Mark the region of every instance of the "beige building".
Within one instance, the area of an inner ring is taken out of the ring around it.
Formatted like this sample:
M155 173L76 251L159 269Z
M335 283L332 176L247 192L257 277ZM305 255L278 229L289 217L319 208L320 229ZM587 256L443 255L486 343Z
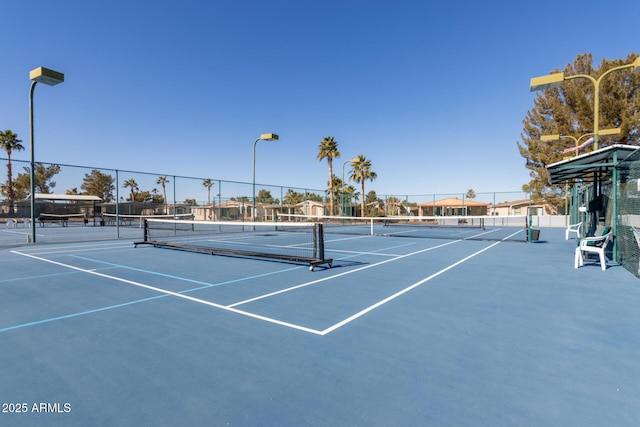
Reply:
M510 201L496 204L491 211L491 215L501 216L520 215L558 215L557 207L544 203L533 203L528 199L520 199L522 200Z
M488 215L491 204L456 198L447 198L418 205L418 216L451 216Z

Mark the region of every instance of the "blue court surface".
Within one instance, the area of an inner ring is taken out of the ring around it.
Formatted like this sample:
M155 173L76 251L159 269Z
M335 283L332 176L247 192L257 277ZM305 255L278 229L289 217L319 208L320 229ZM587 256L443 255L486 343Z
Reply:
M640 281L613 261L605 272L596 263L573 269L574 240L565 241L563 229L542 229L539 243L370 236L325 235L327 255L333 259L332 269L322 266L310 271L307 265L206 254L133 245L133 240L22 244L0 248L1 426L111 426L115 425L192 426L391 426L640 426Z

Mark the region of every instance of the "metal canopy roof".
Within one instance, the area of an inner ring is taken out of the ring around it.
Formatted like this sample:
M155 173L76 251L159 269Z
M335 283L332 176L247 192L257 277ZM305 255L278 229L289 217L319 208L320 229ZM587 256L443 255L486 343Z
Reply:
M610 173L614 166L625 159L640 147L637 146L616 144L601 149L552 164L547 166L548 179L550 184L558 184L566 181L583 177L598 172Z
M75 195L44 193L35 193L35 200L64 201L103 201L100 197L92 195Z

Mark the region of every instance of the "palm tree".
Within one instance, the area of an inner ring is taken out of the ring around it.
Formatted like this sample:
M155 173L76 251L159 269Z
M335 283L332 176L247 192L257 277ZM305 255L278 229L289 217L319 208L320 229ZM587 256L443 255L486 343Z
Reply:
M345 185L343 184L341 188L342 209L340 215L343 216L352 216L352 202L355 198L357 202L356 189L351 185Z
M336 200L334 199L339 198L338 202L339 202L343 199L337 196L342 193L341 192L341 188L343 187L343 183L341 178L335 175L333 175L330 187L327 191L331 191L329 194L330 199ZM333 189L333 191L330 190Z
M138 185L134 179L132 178L131 178L123 182L123 188L127 188L129 187L131 192L130 195L130 201L135 201L135 196L138 189Z
M166 185L166 183L170 182L167 178L166 176L161 176L157 179L156 183L161 185L163 192L164 202L165 208L163 213L168 214L167 209Z
M465 196L467 199L471 200L475 199L476 195L475 191L472 189L468 189L468 190Z
M340 152L338 151L337 144L333 137L325 136L320 142L318 149L317 159L320 161L324 160L326 157L329 171L329 181L328 179L329 189L330 203L329 210L331 216L333 213L333 179L332 162L334 158L340 158Z
M360 183L361 187L361 195L367 194L365 192L365 181L368 180L372 181L377 178L377 174L371 170L371 161L366 159L363 155L359 155L355 161L352 161L352 167L350 173L350 180ZM361 215L365 217L365 197L361 197Z
M9 201L9 209L10 207L9 215L13 216L15 194L12 182L11 153L14 151L20 151L25 149L21 144L22 141L18 139L17 135L10 130L5 131L0 131L0 146L7 154L7 183L6 190Z
M211 179L204 179L202 183L203 186L207 188L208 193L207 204L210 205L211 203L210 192L211 188L213 185L213 183Z

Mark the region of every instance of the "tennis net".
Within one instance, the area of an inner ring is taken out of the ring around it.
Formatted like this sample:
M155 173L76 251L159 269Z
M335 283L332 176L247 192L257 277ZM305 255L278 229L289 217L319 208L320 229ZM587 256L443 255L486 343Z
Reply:
M54 224L58 224L64 227L68 226L70 222L71 223L82 224L86 224L87 222L85 214L81 213L62 214L44 213L40 213L36 219L37 222L39 222L41 226L45 226L45 224L49 223Z
M146 218L144 222L144 240L133 244L147 244L159 247L215 254L221 254L257 258L268 258L309 264L311 271L316 265L327 264L331 267L332 259L325 259L323 225L318 223L298 222L285 224L256 222L206 221Z
M193 219L193 214L184 214L162 215L143 215L117 214L106 213L102 214L105 225L110 226L118 225L119 226L143 228L145 219L159 219L182 220L189 220Z
M315 221L324 223L326 234L340 234L403 237L477 240L495 240L526 241L528 229L526 216L432 216L370 217L311 216L292 214L279 214L277 218L278 224L287 224L299 221Z

